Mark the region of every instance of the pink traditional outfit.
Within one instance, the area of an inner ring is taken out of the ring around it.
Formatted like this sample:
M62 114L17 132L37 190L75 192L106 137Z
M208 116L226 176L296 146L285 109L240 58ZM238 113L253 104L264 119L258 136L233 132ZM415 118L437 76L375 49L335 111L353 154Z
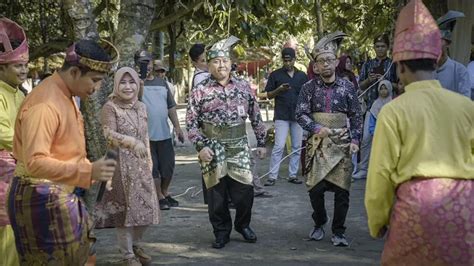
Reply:
M444 89L437 80L417 80L405 86L406 92L383 107L378 116L370 159L365 198L370 234L374 237L381 237L389 229L381 260L382 265L474 265L474 105L468 98ZM396 26L393 56L395 62L424 59L436 60L441 53L440 31L430 13L420 0L413 0L401 10Z
M19 107L24 99L24 95L18 87L14 87L0 79L0 247L1 261L7 265L18 265L18 258L15 246L15 241L8 217L6 207L6 196L15 168L16 162L12 155L13 137L15 120ZM6 18L0 18L0 43L3 47L4 52L0 52L0 65L5 65L19 63L26 64L29 60L27 39L23 29L16 23ZM15 48L11 47L14 41L20 42L19 46Z

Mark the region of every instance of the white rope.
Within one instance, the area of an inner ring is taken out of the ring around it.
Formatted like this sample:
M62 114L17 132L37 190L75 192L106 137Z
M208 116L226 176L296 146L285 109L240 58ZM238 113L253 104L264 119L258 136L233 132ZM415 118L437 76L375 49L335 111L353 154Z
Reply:
M265 174L258 177L258 179L262 179L264 177L268 175L273 171L278 168L281 163L287 158L295 153L296 153L306 148L307 147L300 147L300 148L292 152L286 156L281 159L277 164L266 173Z

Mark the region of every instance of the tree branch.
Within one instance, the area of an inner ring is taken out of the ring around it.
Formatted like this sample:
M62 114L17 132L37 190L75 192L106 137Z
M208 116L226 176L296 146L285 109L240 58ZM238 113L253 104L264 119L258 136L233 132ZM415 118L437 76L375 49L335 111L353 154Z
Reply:
M153 21L151 25L150 26L149 31L151 32L164 28L169 25L179 20L186 15L201 8L204 3L204 1L197 1L192 4L192 6L186 9L181 9L181 10L177 12L160 19Z

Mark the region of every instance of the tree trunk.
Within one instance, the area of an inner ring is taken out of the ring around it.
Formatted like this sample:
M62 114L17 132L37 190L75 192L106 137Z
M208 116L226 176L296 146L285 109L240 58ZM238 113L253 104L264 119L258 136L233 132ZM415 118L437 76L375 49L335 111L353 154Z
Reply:
M100 37L97 31L97 23L95 22L95 18L92 12L93 12L92 3L88 0L64 0L63 4L66 11L69 16L72 20L74 31L75 39L91 39L96 40Z
M117 40L116 45L120 52L121 57L120 62L120 66L133 66L134 64L133 57L136 51L142 49L149 30L150 24L154 16L156 1L152 0L122 0L120 4L120 11L118 21L119 21L115 39Z
M323 34L324 34L323 21L321 6L321 0L315 0L314 5L314 9L316 20L316 30L318 39L322 38ZM315 39L315 44L317 43L317 39Z
M429 10L435 20L445 14L448 10L448 5L447 0L424 0L423 2Z
M176 31L177 31L176 27L176 23L171 23L173 24L168 25L168 31L170 43L169 46L169 70L170 76L173 81L176 80L175 65L175 59L174 57L176 49L177 44L176 41Z

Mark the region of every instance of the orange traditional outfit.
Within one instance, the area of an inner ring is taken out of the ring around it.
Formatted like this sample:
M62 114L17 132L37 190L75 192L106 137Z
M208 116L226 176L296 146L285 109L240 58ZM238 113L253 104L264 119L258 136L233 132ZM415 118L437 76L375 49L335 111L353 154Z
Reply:
M86 157L86 150L83 119L70 90L60 74L55 73L37 86L24 101L16 118L13 148L13 154L18 162L8 196L8 211L15 237L18 254L22 265L84 265L88 257L90 247L88 213L82 200L73 193L76 187L89 188L92 181L92 164ZM106 72L110 70L103 67L111 62L91 60L76 54L74 43L67 52L66 62L75 66L80 65L99 72Z

